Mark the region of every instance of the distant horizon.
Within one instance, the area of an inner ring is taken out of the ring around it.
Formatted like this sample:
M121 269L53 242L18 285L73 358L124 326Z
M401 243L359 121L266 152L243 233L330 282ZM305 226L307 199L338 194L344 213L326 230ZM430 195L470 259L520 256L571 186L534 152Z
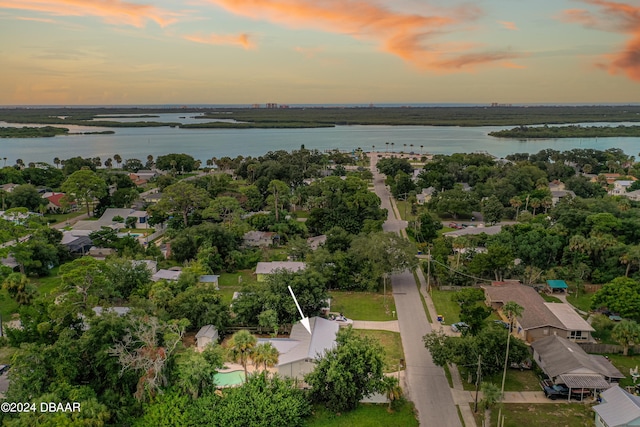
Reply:
M472 107L507 108L530 107L543 107L556 106L560 107L601 106L640 106L640 101L635 102L565 102L499 103L493 106L492 103L460 103L454 102L428 103L304 103L277 104L277 109L296 108L395 108L401 107L412 108L447 107ZM255 103L251 104L241 103L216 104L196 103L140 104L134 103L130 104L14 104L0 105L0 109L28 108L137 108L141 109L150 108L170 108L174 109L187 108L257 108L266 109L266 103Z

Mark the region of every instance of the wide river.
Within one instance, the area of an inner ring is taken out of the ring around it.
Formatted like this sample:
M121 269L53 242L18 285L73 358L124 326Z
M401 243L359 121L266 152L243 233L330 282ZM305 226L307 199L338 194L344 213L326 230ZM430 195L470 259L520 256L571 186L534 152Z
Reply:
M438 154L485 151L499 157L515 153L536 153L540 150L550 148L562 151L578 148L590 148L604 150L610 148L619 148L629 155L637 155L640 148L640 137L610 138L576 138L533 140L500 139L488 136L489 132L510 127L398 126L361 126L357 125L328 128L296 129L186 129L166 127L144 128L110 128L116 134L106 135L74 135L49 138L0 138L0 159L7 158L7 165L12 164L19 158L26 162L43 162L52 163L54 157L64 159L76 156L87 157L100 157L103 161L117 153L124 159L137 158L144 162L149 154L155 157L170 153L186 153L204 162L212 157L259 156L269 151L298 149L303 145L308 149L328 150L333 149L354 150L359 147L366 151L398 151ZM175 114L160 114L158 118L136 119L141 120L193 123L196 119ZM73 126L66 126L73 132L106 130L103 128ZM0 126L23 126L4 123L0 121ZM592 123L591 125L610 125L610 123Z

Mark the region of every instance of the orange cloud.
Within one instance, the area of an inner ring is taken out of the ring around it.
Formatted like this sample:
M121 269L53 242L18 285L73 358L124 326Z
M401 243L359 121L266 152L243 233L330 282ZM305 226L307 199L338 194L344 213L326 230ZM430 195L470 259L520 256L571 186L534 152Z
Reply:
M190 35L184 36L185 39L193 42L216 45L236 45L241 46L245 49L253 49L257 46L251 39L249 35L245 33L243 33L236 35L228 35L210 34L205 36L197 35Z
M457 49L445 51L427 43L439 34L451 30L454 26L478 18L481 14L480 10L474 7L451 9L450 16L438 15L428 16L395 12L371 1L353 0L208 0L209 2L237 15L257 20L263 20L295 29L315 29L328 32L348 35L355 38L377 40L381 50L397 56L423 69L442 70L472 68L478 65L517 56L516 54L503 52L475 53Z
M176 15L171 12L147 5L126 2L118 0L0 0L0 9L13 9L44 13L59 16L95 16L101 18L110 23L130 25L137 27L143 27L147 21L152 21L163 27L176 21Z
M640 81L640 6L633 6L629 4L604 0L579 0L585 3L599 8L597 13L582 9L565 10L561 17L564 21L583 25L587 27L628 34L630 37L623 50L606 56L609 62L607 69L612 74L625 73L629 79ZM602 68L602 63L596 65Z
M512 30L516 31L519 30L519 29L514 22L504 21L498 21L504 28L508 30Z

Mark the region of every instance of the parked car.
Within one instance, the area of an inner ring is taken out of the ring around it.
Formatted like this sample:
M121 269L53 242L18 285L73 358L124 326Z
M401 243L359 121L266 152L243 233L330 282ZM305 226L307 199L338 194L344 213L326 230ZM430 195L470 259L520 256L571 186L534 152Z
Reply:
M451 325L451 330L454 332L461 332L469 327L465 322L459 322Z
M448 224L448 227L451 228L458 229L462 229L463 227L463 226L455 222L452 222Z
M587 389L569 389L566 385L558 384L553 384L549 379L543 379L540 383L541 387L542 387L546 397L552 400L561 399L569 399L569 393L571 393L571 398L581 400L590 395L591 391Z
M497 325L501 326L506 329L509 329L509 323L501 320L494 320L494 323Z
M4 365L0 365L0 375L4 374L7 370L8 371L11 365L7 365L8 364Z

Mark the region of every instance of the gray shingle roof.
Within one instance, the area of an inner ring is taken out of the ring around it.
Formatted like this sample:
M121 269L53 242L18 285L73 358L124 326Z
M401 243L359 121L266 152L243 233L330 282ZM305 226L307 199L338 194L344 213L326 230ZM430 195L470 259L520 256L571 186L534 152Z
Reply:
M335 338L340 326L336 323L319 317L310 317L311 334L305 329L303 325L299 322L293 325L289 339L269 339L263 341L270 342L280 353L278 366L284 365L298 361L308 359L313 359L324 354L328 350L333 349L336 345Z
M531 344L532 348L540 355L543 370L552 378L565 374L575 373L579 369L581 374L587 374L591 373L614 378L624 378L624 376L609 362L588 354L577 344L564 338L553 335L536 341Z
M295 272L306 269L306 264L303 262L291 262L287 261L285 262L259 262L256 267L256 274L273 274L277 270L285 270Z

